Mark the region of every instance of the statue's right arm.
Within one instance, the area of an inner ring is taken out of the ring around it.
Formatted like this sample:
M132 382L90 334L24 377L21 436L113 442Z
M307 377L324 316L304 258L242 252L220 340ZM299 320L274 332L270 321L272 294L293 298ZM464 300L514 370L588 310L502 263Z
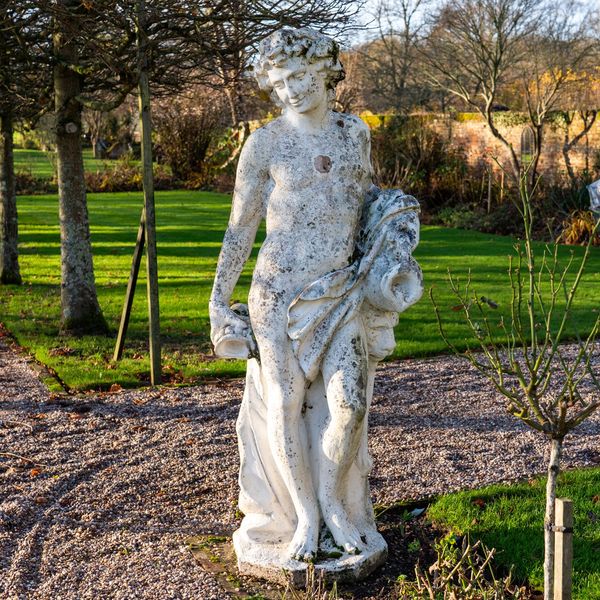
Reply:
M235 314L229 310L229 302L245 263L250 255L257 231L264 214L265 202L270 179L265 149L261 143L262 131L259 130L250 136L240 154L230 217L218 261L213 288L209 304L211 323L213 330L222 326L221 320L235 318Z

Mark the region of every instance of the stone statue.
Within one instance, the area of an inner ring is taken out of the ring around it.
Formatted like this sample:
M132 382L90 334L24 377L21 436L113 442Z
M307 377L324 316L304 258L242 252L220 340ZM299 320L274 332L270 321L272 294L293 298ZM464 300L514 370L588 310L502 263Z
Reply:
M241 461L239 506L245 516L233 539L241 572L278 580L284 570L301 580L308 562L346 579L363 577L386 559L387 545L375 526L367 479L371 466L367 443L367 420L376 363L395 349L393 330L400 313L419 299L422 292L422 274L411 253L419 241L418 202L399 191L381 191L372 184L369 129L357 116L334 112L330 107L336 85L344 76L336 42L310 28L279 30L261 43L255 74L259 84L283 110L282 115L251 134L240 155L230 218L218 263L210 304L211 336L217 355L248 359L245 393L237 425ZM254 269L248 304L229 307L230 299L263 218L268 230Z

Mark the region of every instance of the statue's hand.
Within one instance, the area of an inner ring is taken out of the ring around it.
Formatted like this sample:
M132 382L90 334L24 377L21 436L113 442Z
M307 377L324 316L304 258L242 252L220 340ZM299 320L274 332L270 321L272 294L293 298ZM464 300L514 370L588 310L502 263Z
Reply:
M226 358L237 358L246 359L256 354L256 345L252 333L249 318L247 314L247 308L243 305L236 305L232 307L219 303L210 303L209 312L211 324L211 339L217 355Z

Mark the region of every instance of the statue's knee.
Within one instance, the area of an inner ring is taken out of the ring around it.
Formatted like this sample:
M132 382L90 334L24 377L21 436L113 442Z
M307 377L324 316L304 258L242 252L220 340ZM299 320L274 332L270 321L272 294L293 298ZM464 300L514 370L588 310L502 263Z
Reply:
M352 394L343 398L339 406L338 415L339 419L350 424L354 422L361 422L364 418L366 414L366 398L364 398L360 395L356 394Z

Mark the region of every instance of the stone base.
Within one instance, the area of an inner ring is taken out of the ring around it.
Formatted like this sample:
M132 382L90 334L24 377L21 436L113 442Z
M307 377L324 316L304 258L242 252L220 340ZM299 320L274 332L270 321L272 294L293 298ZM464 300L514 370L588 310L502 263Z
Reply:
M282 585L290 584L297 588L306 588L309 563L286 558L287 550L287 544L262 544L249 540L245 534L238 530L233 535L233 543L237 559L239 574L264 579ZM387 545L382 536L377 534L367 539L367 546L360 554L354 555L332 551L328 554L338 554L335 558L325 558L314 563L314 572L316 577L322 576L327 581L349 582L362 580L377 568L386 562L387 556Z

